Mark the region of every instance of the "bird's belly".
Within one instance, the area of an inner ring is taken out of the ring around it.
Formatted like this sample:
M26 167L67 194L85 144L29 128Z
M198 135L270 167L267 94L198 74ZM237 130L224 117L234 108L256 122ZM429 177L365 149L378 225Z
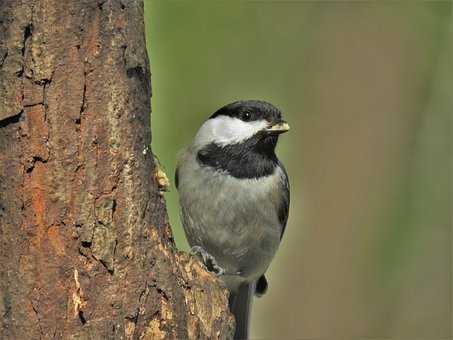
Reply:
M199 245L214 256L219 265L230 274L238 273L249 280L257 278L264 273L271 261L278 247L280 241L281 231L277 213L277 203L273 200L272 185L266 182L254 182L248 179L238 179L228 176L219 176L203 173L204 169L200 168L198 176L191 176L192 181L179 187L183 223L189 242L191 246Z

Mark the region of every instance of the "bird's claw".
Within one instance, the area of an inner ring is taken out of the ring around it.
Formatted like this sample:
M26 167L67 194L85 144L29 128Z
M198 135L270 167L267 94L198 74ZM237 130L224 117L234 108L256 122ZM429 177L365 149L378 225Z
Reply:
M208 271L212 272L217 276L221 276L225 274L225 270L220 266L218 264L214 257L206 251L203 247L199 246L193 246L190 251L191 254L197 256L201 258L203 264Z

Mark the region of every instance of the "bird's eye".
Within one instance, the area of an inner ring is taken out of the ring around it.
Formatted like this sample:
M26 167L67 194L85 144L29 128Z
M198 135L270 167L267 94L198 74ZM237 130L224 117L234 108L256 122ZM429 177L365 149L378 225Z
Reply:
M246 111L247 112L242 113L241 117L243 121L250 121L251 119L251 113Z

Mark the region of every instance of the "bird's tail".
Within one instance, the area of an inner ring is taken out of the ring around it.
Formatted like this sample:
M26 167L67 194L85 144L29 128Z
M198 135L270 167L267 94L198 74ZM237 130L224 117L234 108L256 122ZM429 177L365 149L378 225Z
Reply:
M229 305L231 311L235 317L236 321L236 329L234 337L234 340L247 340L249 331L249 319L251 311L251 306L253 297L255 290L255 283L245 283L241 285L236 293L230 293Z

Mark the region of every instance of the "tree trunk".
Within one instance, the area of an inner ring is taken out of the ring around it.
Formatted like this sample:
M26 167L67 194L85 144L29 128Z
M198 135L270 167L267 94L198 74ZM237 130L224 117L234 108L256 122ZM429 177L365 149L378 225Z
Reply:
M198 261L175 250L160 186L160 172L150 149L150 75L144 37L142 0L63 0L0 0L0 339L139 339L230 338L233 332L234 321L227 307L227 294L214 276L204 270Z

